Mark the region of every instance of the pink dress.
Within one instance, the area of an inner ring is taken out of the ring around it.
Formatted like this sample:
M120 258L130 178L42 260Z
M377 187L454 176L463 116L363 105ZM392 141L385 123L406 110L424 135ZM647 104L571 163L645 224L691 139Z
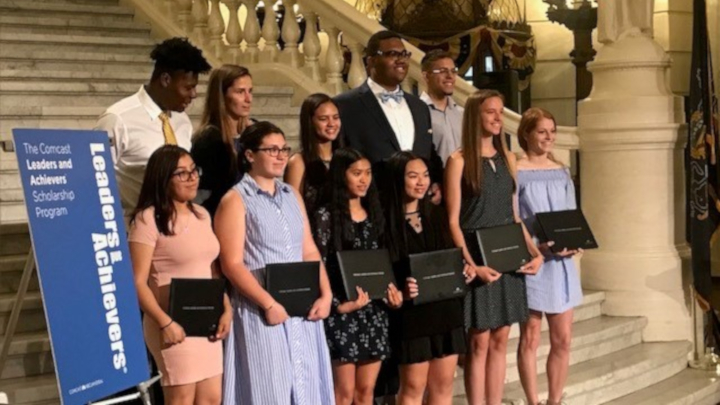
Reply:
M212 230L210 216L204 208L194 205L201 218L191 215L186 229L183 223L178 228L175 235L166 236L159 233L154 217L154 209L150 208L140 213L131 228L128 241L145 244L155 247L148 283L163 310L167 312L170 282L174 278L212 278L211 264L219 255L219 244ZM198 337L187 337L182 343L168 347L163 342L160 327L150 316L144 316L143 323L145 341L163 376L161 382L162 386L174 386L195 383L223 373L222 342L211 342L208 338Z

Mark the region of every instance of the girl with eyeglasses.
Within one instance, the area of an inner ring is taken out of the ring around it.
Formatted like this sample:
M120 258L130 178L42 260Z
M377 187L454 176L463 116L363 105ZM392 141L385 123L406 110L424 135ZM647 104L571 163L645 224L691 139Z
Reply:
M317 245L327 266L335 296L331 313L325 323L327 339L333 364L336 404L372 405L374 389L382 361L388 357L390 353L388 306L397 309L402 303L402 296L393 283L387 288L386 303L370 301L367 293L357 287L358 297L355 301L342 301L345 296L336 253L349 250L369 250L383 248L384 221L376 188L373 183L371 164L362 154L351 148L341 148L336 151L330 164L329 177L325 191L327 204L320 207L314 215L314 234Z
M526 277L528 303L530 314L528 320L521 325L520 343L518 349L518 365L521 382L530 405L539 404L537 381L537 352L540 342L541 323L544 312L548 322L550 339L550 349L546 366L549 390L549 397L545 405L561 405L563 392L568 373L572 335L573 308L582 302L582 293L579 276L572 257L579 252L566 249L555 254L551 249L552 241L538 245L544 257L544 263L536 275ZM552 114L540 108L531 108L523 113L518 129L518 141L525 154L518 162L518 176L519 213L531 233L536 229L535 213L577 209L574 185L568 170L562 163L555 159L552 152L556 136L556 123Z
M301 192L309 213L314 212L317 206L320 192L327 180L329 167L334 151L340 144L338 137L341 126L338 108L329 96L318 92L306 98L301 106L300 117L300 135L301 151L290 157L285 177L286 182Z
M313 239L302 198L293 188L278 179L283 175L290 151L283 132L270 122L259 122L246 128L240 138L238 165L242 174L240 181L228 191L219 204L215 219L215 231L220 243L220 260L223 273L232 285L231 294L234 322L225 347L225 368L223 403L251 405L334 404L332 374L323 321L330 312L332 294L324 266L320 266L320 296L314 303L306 317L289 317L284 307L273 298L264 287L266 264L321 260Z
M172 278L211 278L220 276L213 264L219 253L219 244L212 230L210 216L204 208L191 202L197 194L200 171L187 151L175 145L165 145L154 152L149 159L137 206L131 217L129 243L135 281L141 308L144 313L143 326L146 343L162 374L161 384L167 405L193 403L220 404L223 367L221 339L226 337L230 329L232 318L232 310L229 300L225 296L225 312L220 319L217 331L211 338L197 337L186 337L183 328L168 315L169 286Z

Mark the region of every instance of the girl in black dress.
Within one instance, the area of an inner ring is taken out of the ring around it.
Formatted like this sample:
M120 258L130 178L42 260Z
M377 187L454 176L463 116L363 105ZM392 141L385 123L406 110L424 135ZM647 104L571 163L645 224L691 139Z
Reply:
M403 286L404 298L408 300L391 320L394 356L400 365L400 388L398 396L398 404L422 404L424 394L427 389L427 405L451 404L452 400L454 374L459 354L465 353L465 334L463 322L463 299L452 299L415 306L411 300L420 294L416 280L410 277L408 255L418 253L453 248L454 245L449 232L447 214L442 207L427 203L426 195L431 182L427 165L421 158L410 152L399 152L392 156L387 165L387 189L383 190L387 218L386 235L389 250L395 266L397 282Z
M226 64L211 73L200 128L193 136L191 154L194 161L203 171L203 175L200 179L197 202L201 203L213 217L221 199L229 189L239 181L239 175L237 161L238 140L240 135L253 121L249 116L253 98L253 87L252 78L247 68L241 66Z
M330 165L329 178L326 188L327 204L319 208L314 215L314 237L327 268L333 292L333 303L330 316L325 320L326 334L333 366L336 405L363 404L372 405L374 388L381 362L390 355L389 326L387 306L381 302L372 302L365 291L358 288L358 298L354 301L341 302L345 295L335 252L346 250L366 250L383 248L384 221L372 175L370 162L358 152L348 147L336 150ZM388 287L386 300L391 309L402 306L402 293L392 284Z
M305 99L301 107L300 118L300 136L301 150L290 157L284 178L286 182L298 190L303 197L308 213L313 213L317 207L319 194L327 179L329 166L334 151L339 145L338 135L341 127L341 123L338 108L327 94L317 93L309 96Z

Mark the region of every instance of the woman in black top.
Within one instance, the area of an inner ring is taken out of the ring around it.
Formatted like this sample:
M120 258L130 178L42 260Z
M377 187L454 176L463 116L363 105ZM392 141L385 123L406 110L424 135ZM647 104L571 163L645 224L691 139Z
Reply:
M291 156L285 173L284 180L299 191L303 197L308 213L313 213L317 207L319 195L328 177L328 169L335 149L339 146L338 137L341 125L338 109L332 99L327 94L317 93L309 96L305 99L301 107L300 118L300 135L301 151Z
M203 174L200 180L197 202L207 209L213 218L221 198L238 181L237 152L238 148L236 143L244 129L252 123L249 116L252 103L252 78L247 68L228 64L212 72L208 85L204 109L199 130L193 135L191 153L193 159L198 167L202 168Z
M463 304L461 299L453 299L418 305L412 304L412 299L420 294L416 280L410 277L408 254L412 254L454 248L449 230L447 216L442 207L427 203L426 195L431 182L428 167L422 159L410 152L397 152L387 163L387 189L383 190L387 214L386 239L391 256L395 264L396 277L403 290L406 302L391 322L391 328L394 339L393 353L400 365L400 388L398 399L399 404L421 404L426 388L428 404L449 404L452 400L452 385L459 354L464 354L466 349L463 319Z
M358 287L358 298L354 301L346 301L336 252L350 250L370 250L382 248L384 225L383 215L373 181L370 162L358 152L349 148L341 148L336 151L331 162L326 192L328 204L319 208L314 214L313 231L317 246L325 262L333 292L333 303L330 316L325 320L326 336L333 365L336 405L372 405L374 388L382 360L390 355L389 324L387 306L381 302L371 301L367 293ZM392 283L387 290L386 300L391 308L402 306L402 295Z

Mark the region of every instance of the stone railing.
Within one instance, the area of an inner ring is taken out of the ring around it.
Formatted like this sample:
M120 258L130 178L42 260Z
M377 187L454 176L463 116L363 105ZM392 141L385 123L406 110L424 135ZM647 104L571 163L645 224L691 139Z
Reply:
M362 55L365 43L374 32L384 29L379 23L367 17L343 0L267 0L264 17L261 22L257 13L258 0L122 0L135 8L139 16L148 21L159 36L187 36L202 48L212 64L230 63L241 64L250 68L256 81L263 84L293 85L296 89L295 102L313 92L323 92L334 95L363 83L366 78ZM572 163L571 157L580 146L575 127L558 127L557 156L568 164ZM424 87L421 75L420 63L424 53L407 42L405 47L413 53L409 63L409 74L402 87L406 90ZM454 97L461 105L477 89L463 80L457 80ZM505 109L505 130L515 136L520 117L516 112ZM267 3L282 3L285 11L282 26L278 25L276 12ZM344 46L350 51L350 59L346 81L343 76L346 63ZM297 17L298 13L304 17L305 29L302 34ZM513 135L511 148L517 151ZM284 43L281 50L278 43L279 38ZM222 12L221 5L227 8L227 13Z

